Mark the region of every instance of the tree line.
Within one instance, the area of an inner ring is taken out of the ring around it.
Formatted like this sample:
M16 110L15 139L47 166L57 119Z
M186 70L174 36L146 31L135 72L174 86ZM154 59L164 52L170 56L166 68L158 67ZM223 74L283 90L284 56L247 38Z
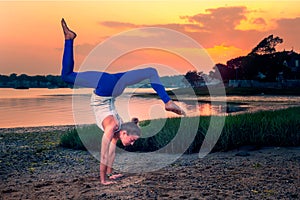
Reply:
M267 82L272 82L288 80L293 79L300 79L300 55L292 50L288 51L276 52L275 46L283 42L284 39L270 35L262 40L257 46L253 48L251 52L247 55L234 58L230 60L225 64L218 63L214 66L212 71L207 75L202 72L192 71L188 72L185 76L192 86L196 83L202 82L208 77L211 79L220 79L220 75L223 82L226 83L230 80L257 80Z
M0 75L0 87L5 88L56 88L63 88L72 87L72 85L68 84L63 81L62 82L61 76L50 75L42 76L44 75L29 76L25 74L18 75L14 73L13 73L9 75Z

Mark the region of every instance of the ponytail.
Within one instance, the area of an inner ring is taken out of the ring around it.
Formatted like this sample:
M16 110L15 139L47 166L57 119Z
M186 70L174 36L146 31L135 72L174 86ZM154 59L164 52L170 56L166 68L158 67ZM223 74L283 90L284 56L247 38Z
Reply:
M141 130L139 126L138 125L139 121L138 118L132 118L131 122L123 123L121 126L120 130L124 130L126 131L128 135L132 135L141 136Z

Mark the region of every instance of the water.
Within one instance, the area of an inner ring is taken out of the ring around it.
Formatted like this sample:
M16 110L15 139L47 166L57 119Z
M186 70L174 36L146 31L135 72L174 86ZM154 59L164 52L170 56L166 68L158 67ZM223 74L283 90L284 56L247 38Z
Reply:
M95 123L93 113L89 105L90 97L92 90L88 89L78 89L74 90L68 89L34 89L24 90L6 89L0 88L0 128L24 127L43 126L68 125L79 124L91 124ZM236 96L232 96L225 99L229 104L226 106L222 102L225 98L218 97L211 99L208 97L199 97L183 96L181 100L178 104L187 111L188 116L195 116L235 114L247 112L255 112L261 110L266 110L284 108L291 106L300 105L300 97L294 96L248 96L244 97ZM161 100L153 98L132 97L131 92L134 91L135 93L154 92L151 88L149 89L127 89L121 97L117 98L116 105L118 111L124 121L128 121L133 117L137 117L141 120L161 118L172 117L176 117L177 115L164 111L164 106ZM206 102L210 100L214 101L213 105Z

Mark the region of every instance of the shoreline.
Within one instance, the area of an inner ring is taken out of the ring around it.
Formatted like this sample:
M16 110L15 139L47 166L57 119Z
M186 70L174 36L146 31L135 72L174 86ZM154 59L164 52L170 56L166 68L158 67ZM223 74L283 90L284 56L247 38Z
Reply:
M44 131L42 132L51 131L65 131L71 128L74 128L78 126L93 125L91 124L82 124L78 125L74 124L69 124L65 125L51 125L31 126L26 126L8 127L0 128L0 134L3 133L22 133L35 132ZM247 110L244 112L237 111L234 113L238 115L241 114L250 113L254 113L262 111L270 111L283 110L289 108L295 107L299 107L300 105L299 103L293 103L295 104L291 104L278 106L272 109L266 109L268 110L261 109L253 110L251 111ZM228 105L240 105L247 106L251 107L251 103L247 102L243 101L245 102L227 102ZM209 101L198 100L201 102L208 103ZM254 103L253 103L252 104L253 109L255 105ZM219 101L214 101L215 104ZM193 116L186 116L189 117L195 117ZM228 114L232 114L230 111ZM202 115L198 116L201 117L201 116ZM258 103L260 102L255 102Z
M124 173L125 177L117 181L117 185L105 186L100 185L99 176L99 161L88 152L63 148L58 145L60 136L64 130L73 126L54 127L26 129L18 128L18 132L11 132L6 134L0 131L0 176L1 180L0 187L0 199L133 199L242 199L300 199L300 147L267 147L256 149L242 148L225 152L217 152L209 154L200 160L197 154L184 155L171 164L159 170L153 172L129 173ZM145 165L147 158L141 158L133 163L128 160L124 163L124 167Z
M69 129L74 128L77 126L75 125L54 125L52 126L34 126L18 127L4 128L0 128L0 134L3 133L3 134L14 133L28 133L43 132L60 131L65 131Z

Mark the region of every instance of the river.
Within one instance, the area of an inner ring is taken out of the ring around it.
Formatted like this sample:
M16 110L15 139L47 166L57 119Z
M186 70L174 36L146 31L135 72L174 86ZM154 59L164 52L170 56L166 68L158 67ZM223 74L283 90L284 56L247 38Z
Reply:
M92 90L88 89L78 89L74 90L66 88L64 89L36 89L21 90L0 88L0 128L26 127L47 126L82 124L93 124L95 121L93 114L89 105L90 97ZM177 103L186 110L188 116L199 116L220 115L237 114L247 112L255 112L261 110L268 110L284 108L292 106L300 106L300 96L274 96L258 95L256 96L230 96L225 98L227 105L223 103L224 97L217 97L212 100L217 103L211 104L206 101L211 101L210 97L184 97ZM132 96L132 92L137 93L153 92L153 89L136 89L128 88L123 95L117 98L116 103L116 108L124 121L128 121L133 117L137 117L141 120L162 118L171 117L176 117L174 113L165 112L163 103L160 99L154 98L145 98Z

